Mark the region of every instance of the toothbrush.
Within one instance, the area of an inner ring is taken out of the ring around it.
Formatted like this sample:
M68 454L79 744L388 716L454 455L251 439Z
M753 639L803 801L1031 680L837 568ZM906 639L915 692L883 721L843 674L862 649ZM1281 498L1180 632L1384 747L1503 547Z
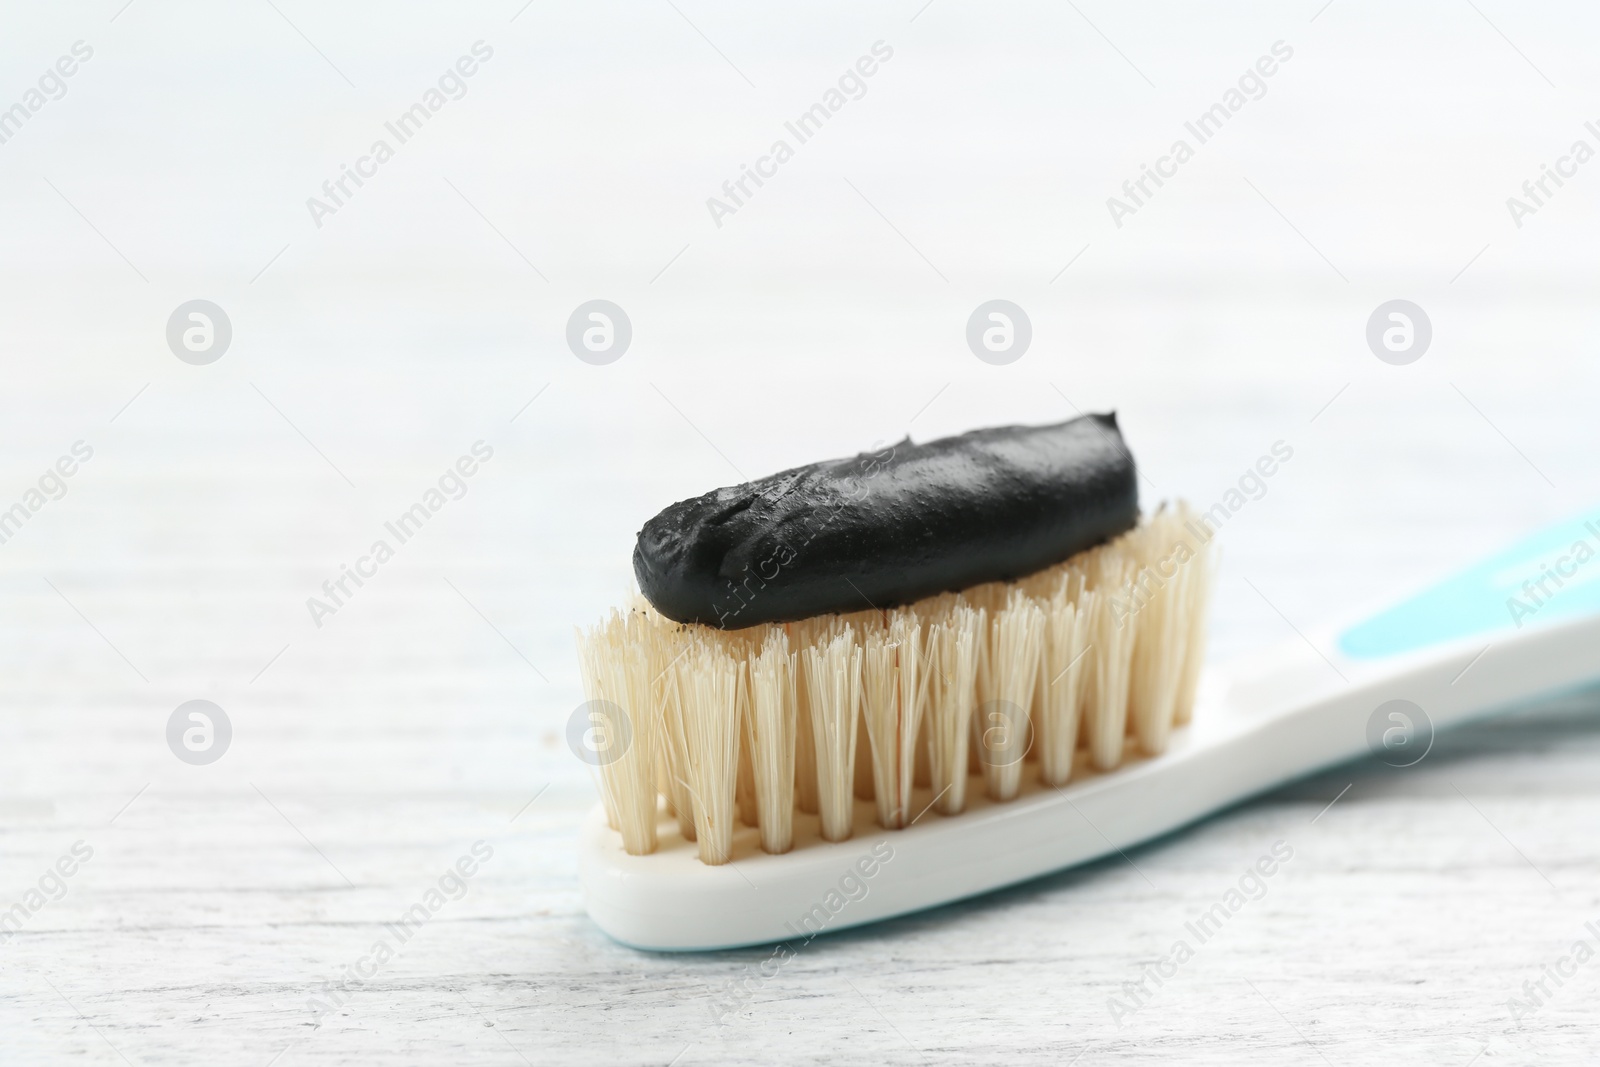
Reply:
M962 781L968 798L958 814L946 814L932 785L910 787L907 823L893 830L878 799L851 798L850 838L832 841L818 815L793 813L788 851L774 852L759 826L736 825L722 863L708 864L666 804L649 797L657 846L648 854L630 854L603 804L581 831L580 875L590 916L618 942L649 950L707 950L803 939L939 906L1103 857L1181 828L1245 798L1325 767L1378 750L1407 763L1424 757L1436 731L1600 679L1600 566L1592 576L1583 567L1600 550L1600 513L1554 527L1368 618L1318 629L1246 662L1207 670L1194 688L1192 718L1174 708L1168 732L1155 731L1107 761L1090 744L1074 750L1066 781L1050 785L1043 751L1031 763L1016 757L1016 787L997 791L987 761ZM1156 634L1166 651L1185 657L1182 628L1155 630L1148 609L1136 619L1142 641ZM1134 551L1131 541L1162 527L1151 522L1060 566L1083 567L1087 555ZM1204 581L1204 552L1171 585ZM1169 522L1161 546L1187 537ZM1206 529L1179 507L1187 532ZM1191 622L1200 606L1190 602L1184 616Z

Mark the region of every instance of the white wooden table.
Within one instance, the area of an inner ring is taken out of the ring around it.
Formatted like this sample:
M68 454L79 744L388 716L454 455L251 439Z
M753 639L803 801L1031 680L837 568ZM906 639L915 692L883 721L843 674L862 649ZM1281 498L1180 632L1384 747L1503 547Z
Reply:
M729 993L768 952L649 956L613 944L586 920L575 879L574 832L595 794L562 737L579 695L570 634L625 594L633 532L659 506L718 484L890 440L1116 407L1149 479L1145 499L1182 495L1207 507L1279 439L1296 456L1226 529L1213 652L1223 659L1402 589L1597 501L1593 179L1586 173L1519 231L1503 199L1580 132L1594 15L1573 10L1382 14L1340 0L1327 11L1202 13L838 6L764 17L710 4L623 11L479 4L452 11L232 10L141 1L125 11L7 13L6 70L42 70L76 38L92 39L96 58L0 152L0 511L81 439L95 456L0 549L0 908L29 912L0 950L0 1064L1031 1063L1593 1063L1597 964L1586 965L1524 1019L1506 1006L1600 920L1600 698L1574 697L1447 737L1411 770L1355 763L1258 799L1129 855L960 905L816 941L746 996ZM1103 199L1280 37L1297 58L1149 207L1113 229ZM349 206L315 229L303 201L479 37L496 57ZM703 202L880 37L897 49L869 89L719 230ZM1109 1005L1276 841L1295 851L1271 886L1130 1017ZM494 457L319 628L306 606L480 439ZM1432 351L1411 368L1379 364L1362 338L1372 308L1399 295L1423 304L1436 326ZM979 364L961 338L971 308L1001 295L1032 315L1035 347L1009 368ZM571 309L601 296L629 310L635 343L613 366L583 366L563 343ZM233 347L209 367L179 363L162 335L173 307L200 296L228 310ZM200 698L226 710L234 736L217 763L182 763L164 737L173 709ZM476 873L380 966L373 948L480 841ZM355 965L369 973L329 1012L324 985Z

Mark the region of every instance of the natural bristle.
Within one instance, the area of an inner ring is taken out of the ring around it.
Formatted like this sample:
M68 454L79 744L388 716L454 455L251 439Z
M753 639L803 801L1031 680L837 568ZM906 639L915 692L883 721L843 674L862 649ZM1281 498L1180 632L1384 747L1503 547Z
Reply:
M993 800L1013 800L1021 786L1024 760L1033 742L1030 716L1044 636L1045 616L1036 600L1019 587L1010 591L1005 607L997 612L989 636L989 655L981 661L978 689L978 755L984 771L987 793Z
M655 705L649 655L641 655L648 644L648 623L638 613L614 614L589 634L580 634L580 673L588 696L589 736L594 739L594 760L609 821L622 835L626 850L634 854L652 853L657 846L657 734L661 719L659 712L641 716L627 709Z
M868 633L863 662L863 717L872 757L873 793L880 825L889 829L903 829L915 815L910 809L916 769L916 750L927 697L927 673L923 668L924 651L923 628L914 611L893 612L888 626Z
M694 823L701 861L714 865L724 863L731 857L740 741L739 727L746 700L746 665L719 648L703 642L695 646L674 665L680 697L679 720L687 766L687 786L694 804Z
M791 651L787 634L776 628L768 633L751 665L751 714L747 722L762 848L769 853L780 854L792 848L796 776L797 706L797 656Z
M840 623L830 637L820 638L818 645L803 650L801 654L807 677L817 776L817 797L822 836L829 841L844 841L853 834L853 789L857 747L857 722L862 702L862 650L859 633L847 623Z
M778 854L794 847L796 814L816 815L823 840L846 841L855 831L856 797L873 801L879 826L904 829L930 808L945 817L965 811L973 774L993 801L1012 801L1032 775L1047 787L1067 784L1080 751L1098 772L1117 769L1131 744L1147 756L1159 756L1192 713L1205 649L1205 615L1212 574L1211 529L1185 505L1164 506L1127 534L1011 583L990 583L899 607L728 631L669 622L641 599L579 636L580 667L595 736L611 744L594 762L607 817L630 854L657 849L658 794L707 865L729 862L737 822L758 828L761 849ZM916 811L912 792L920 787L932 793Z

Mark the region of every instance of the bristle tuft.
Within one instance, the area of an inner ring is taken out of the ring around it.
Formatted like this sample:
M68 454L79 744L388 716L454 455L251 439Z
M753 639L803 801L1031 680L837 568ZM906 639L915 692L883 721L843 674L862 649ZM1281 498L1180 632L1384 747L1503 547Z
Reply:
M635 649L645 641L643 618L615 612L593 630L578 635L580 673L587 701L587 737L595 741L591 759L611 825L622 834L625 849L632 854L647 854L657 849L656 810L657 782L656 747L657 717L652 696L649 657L635 654Z
M797 655L790 651L789 638L781 628L772 629L751 664L751 709L749 738L762 849L773 854L788 852L792 846L796 779L797 704Z
M675 664L681 700L679 714L687 768L686 785L694 801L694 822L700 859L709 865L725 864L731 857L739 750L740 692L744 683L745 665L711 642L699 642Z
M818 643L802 652L810 700L810 713L816 759L818 812L823 839L830 841L846 841L853 833L853 783L857 749L857 723L862 701L862 651L855 628L842 623L834 629L830 638L819 638Z

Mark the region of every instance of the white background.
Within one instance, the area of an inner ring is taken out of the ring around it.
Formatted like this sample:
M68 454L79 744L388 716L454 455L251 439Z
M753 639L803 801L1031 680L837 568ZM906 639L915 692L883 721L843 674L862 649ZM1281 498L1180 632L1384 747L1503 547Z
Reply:
M1339 1063L1381 1056L1374 1025L1438 1058L1580 1047L1553 1021L1509 1026L1503 1000L1558 953L1583 917L1529 899L1549 890L1438 780L1448 811L1402 796L1306 864L1301 896L1265 901L1255 928L1129 1032L1110 1026L1103 1002L1276 835L1274 818L1307 819L1343 785L1280 797L1143 852L1140 867L1201 870L1147 881L1113 867L827 945L760 994L733 1038L708 1032L705 991L763 954L663 960L627 953L586 924L573 880L572 834L593 792L561 737L579 694L571 634L625 596L638 525L675 498L878 442L1115 408L1146 476L1145 504L1178 495L1208 507L1280 439L1295 455L1225 531L1213 652L1230 656L1389 596L1595 501L1597 161L1516 227L1505 203L1600 118L1593 9L1474 2L1186 5L883 3L750 7L716 2L313 5L299 0L8 5L0 19L0 109L82 39L95 55L0 151L0 509L81 439L95 456L0 552L0 909L77 838L97 856L0 956L1 1037L23 1061L256 1062L518 1062L505 1057L701 1062L744 1055L909 1057L1140 1055L1202 1047L1223 1061L1313 1055L1240 981L1318 957L1379 1013L1317 1014L1336 1002L1314 967L1268 998ZM479 837L498 850L471 893L339 1018L313 1030L306 999ZM315 626L306 603L480 439L495 458L335 616ZM1294 55L1147 205L1116 227L1105 203L1280 40ZM494 56L339 212L316 225L305 204L480 39ZM738 213L716 225L705 203L880 40L894 56ZM1471 767L1486 788L1555 789L1515 809L1573 864L1592 863L1563 821L1592 826L1592 801L1559 793L1562 774L1512 774L1489 753ZM926 1021L926 988L894 980L970 951L980 935L996 945L1060 944L1060 968L966 966L951 977L962 1025ZM1033 346L1010 367L981 364L964 345L966 317L991 298L1014 300L1032 317ZM1386 366L1365 345L1367 316L1394 297L1417 301L1433 320L1432 348L1413 366ZM1453 834L1431 876L1351 902L1347 870L1382 865L1380 842ZM221 762L189 768L164 745L167 716L195 697L226 708L235 738ZM172 309L195 297L218 302L232 320L232 347L209 367L180 363L164 340ZM567 316L594 297L627 309L634 342L615 365L587 366L565 347ZM1436 923L1399 948L1370 932L1398 893ZM1448 1020L1406 1000L1416 960L1448 993ZM1447 895L1474 849L1506 896ZM854 994L833 973L877 976Z

